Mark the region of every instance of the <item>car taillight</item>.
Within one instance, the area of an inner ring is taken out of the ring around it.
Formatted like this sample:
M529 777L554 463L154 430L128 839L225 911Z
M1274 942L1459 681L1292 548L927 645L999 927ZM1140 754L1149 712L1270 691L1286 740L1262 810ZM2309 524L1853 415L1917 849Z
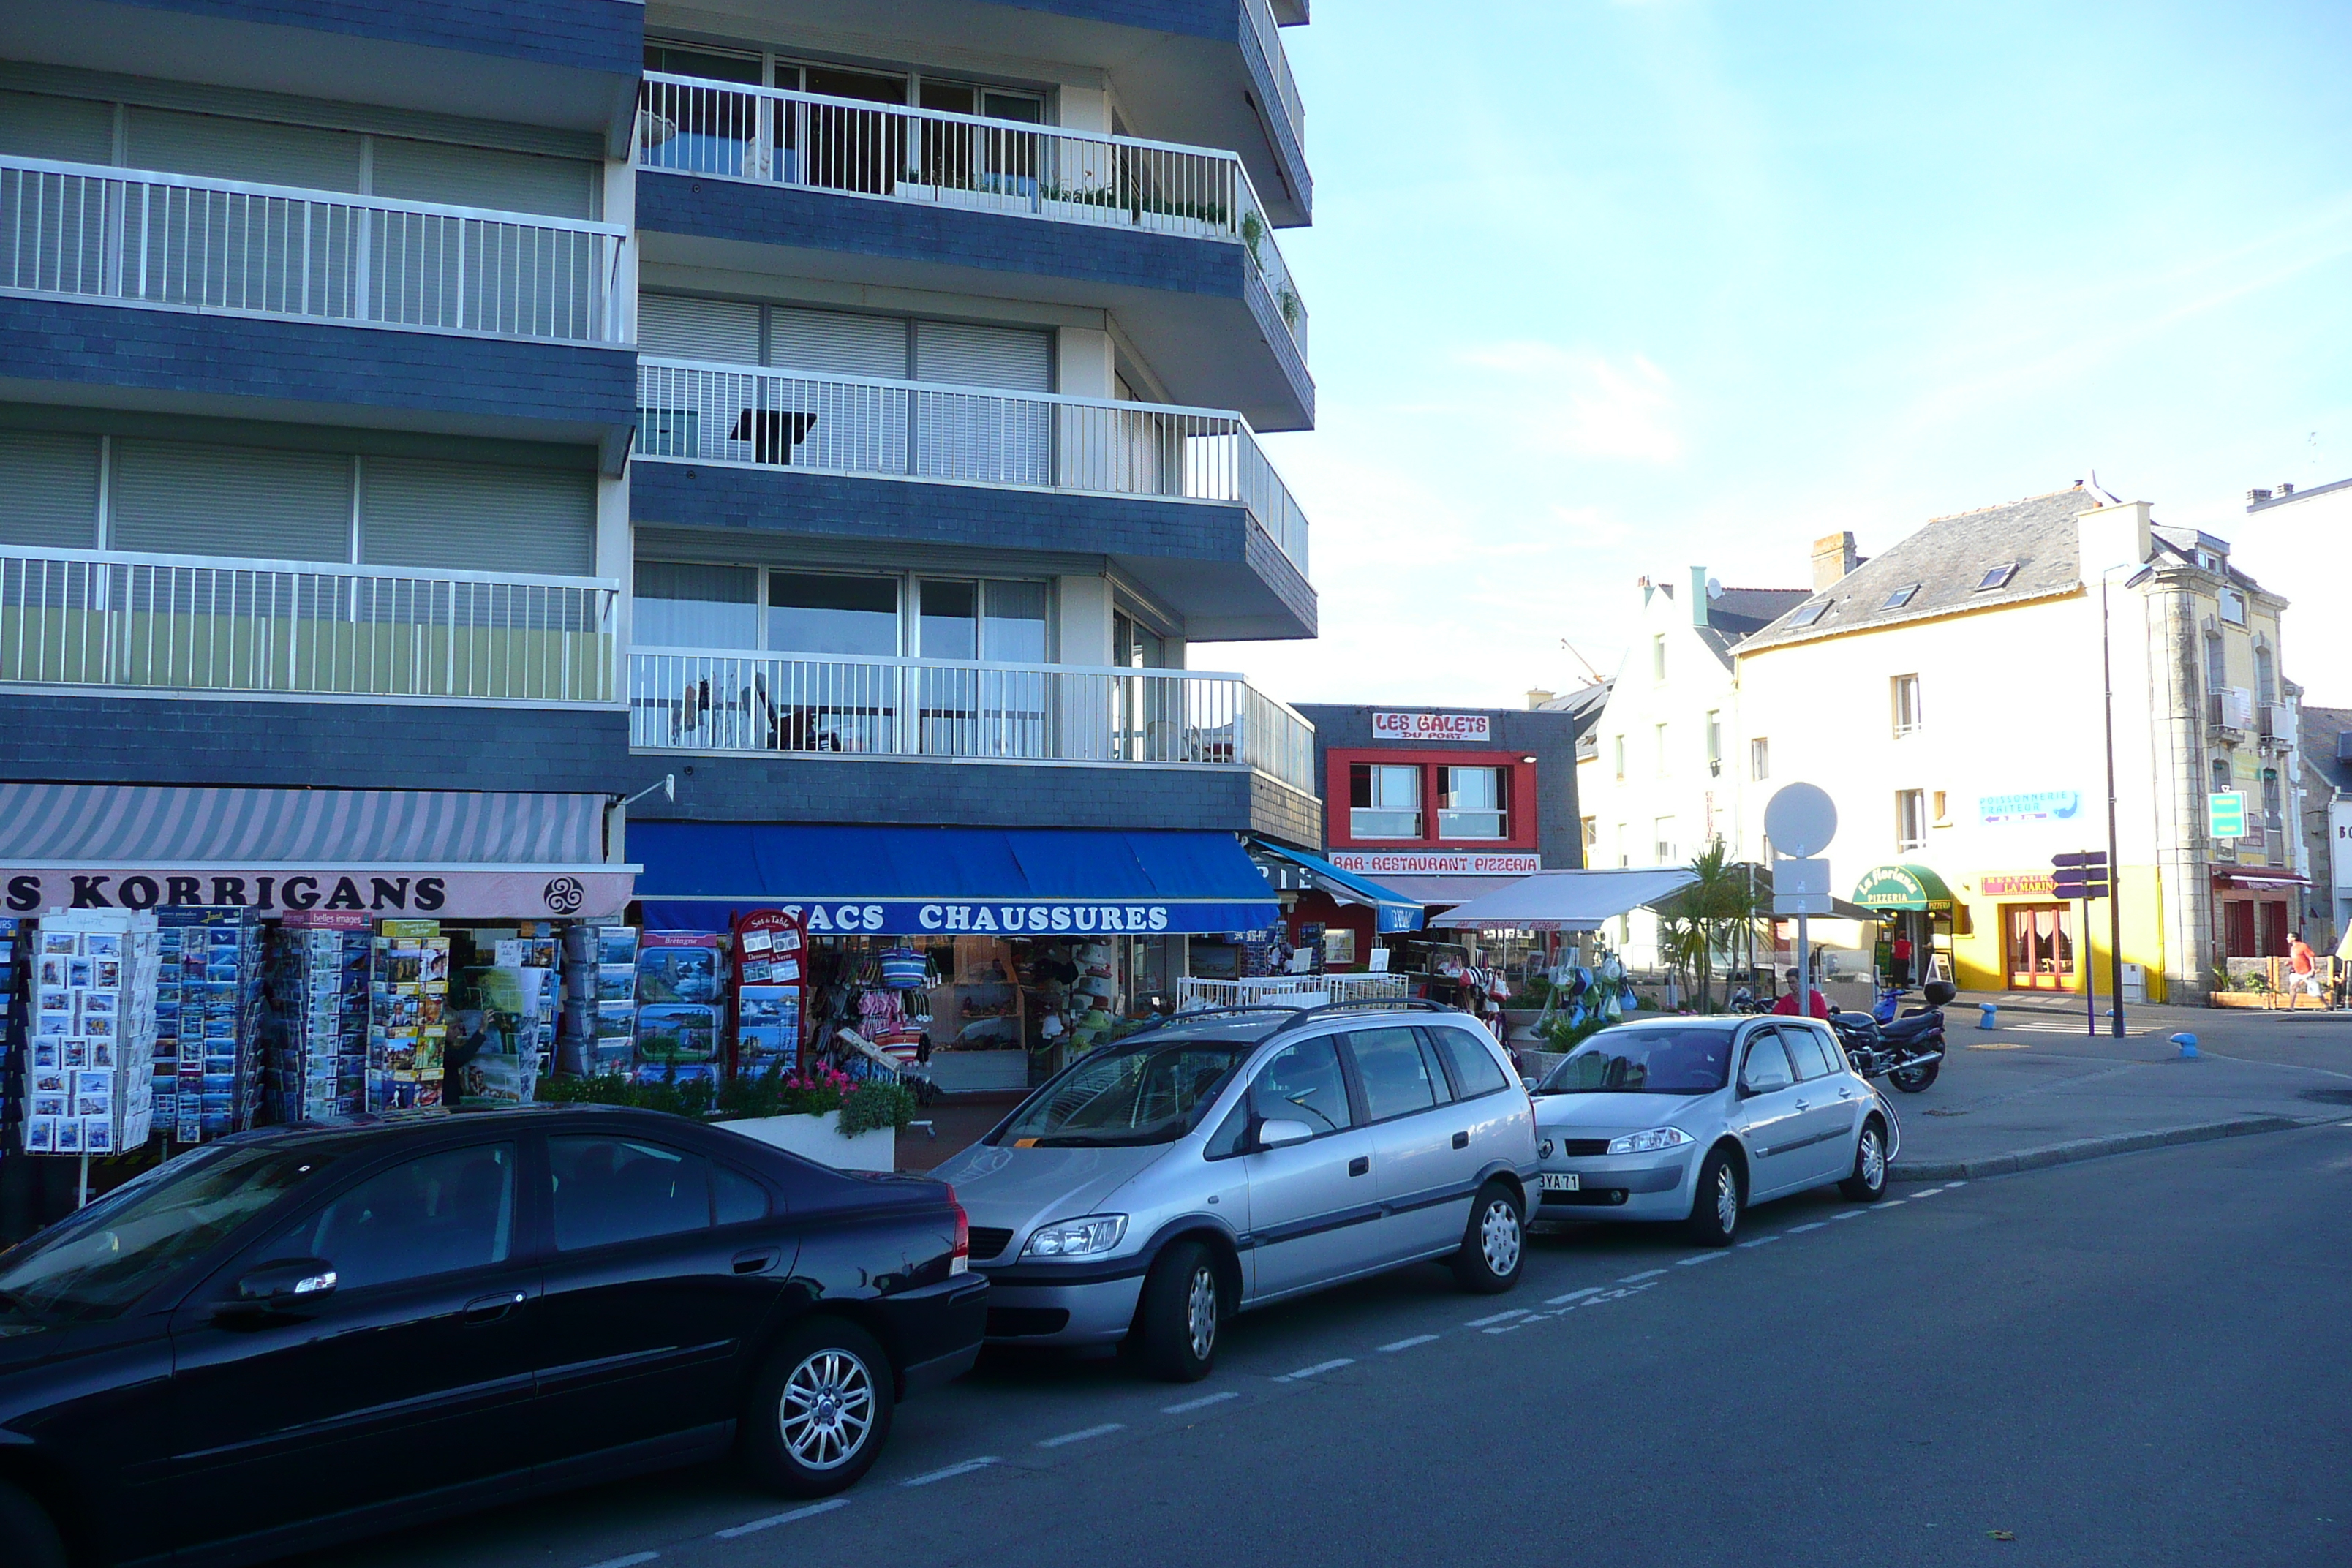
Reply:
M948 1188L948 1199L954 1210L955 1226L950 1268L950 1276L968 1272L970 1266L970 1228L966 1211L956 1199L953 1187Z

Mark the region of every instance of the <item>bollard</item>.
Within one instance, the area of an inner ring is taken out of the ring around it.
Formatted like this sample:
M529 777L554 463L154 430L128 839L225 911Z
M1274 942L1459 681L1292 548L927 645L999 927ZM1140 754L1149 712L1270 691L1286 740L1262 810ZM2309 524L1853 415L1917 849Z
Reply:
M2200 1059L2198 1038L2194 1034L2183 1032L2169 1036L2169 1041L2179 1047L2179 1060Z
M1980 1016L1977 1026L1983 1030L1990 1030L1997 1027L1997 1004L1988 1002L1979 1004Z

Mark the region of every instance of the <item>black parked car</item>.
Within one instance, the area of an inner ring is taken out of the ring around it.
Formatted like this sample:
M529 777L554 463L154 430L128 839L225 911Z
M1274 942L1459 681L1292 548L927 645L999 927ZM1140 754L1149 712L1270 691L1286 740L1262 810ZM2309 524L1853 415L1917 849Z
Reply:
M845 1175L728 1131L646 1110L568 1107L277 1131L237 1137L182 1155L0 1257L0 1563L245 1563L617 1476L734 1454L761 1482L794 1496L841 1490L865 1473L886 1439L895 1401L969 1368L982 1339L986 1282L968 1271L966 1219L950 1187L924 1178Z

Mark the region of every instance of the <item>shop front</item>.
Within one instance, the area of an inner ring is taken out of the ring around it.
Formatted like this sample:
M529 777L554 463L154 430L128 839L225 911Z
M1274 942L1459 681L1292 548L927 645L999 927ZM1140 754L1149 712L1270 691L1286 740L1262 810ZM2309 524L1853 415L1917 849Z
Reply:
M1932 980L1958 984L1954 941L1970 929L1966 906L1955 898L1948 883L1933 869L1912 862L1874 867L1858 880L1850 902L1869 911L1877 920L1873 963L1878 975L1889 983L1913 987Z
M1217 832L787 825L655 821L632 825L629 847L646 867L638 884L646 933L701 931L726 947L749 917L775 910L792 916L806 937L805 1039L904 1047L941 1091L1020 1089L1123 1026L1171 1010L1194 946L1270 945L1281 917L1277 898L1234 836Z

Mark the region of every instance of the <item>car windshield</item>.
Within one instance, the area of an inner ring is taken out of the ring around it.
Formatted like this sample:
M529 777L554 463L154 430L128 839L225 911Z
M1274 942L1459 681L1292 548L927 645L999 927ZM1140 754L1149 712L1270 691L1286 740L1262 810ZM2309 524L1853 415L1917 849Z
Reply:
M1734 1028L1727 1025L1696 1025L1688 1026L1605 1030L1580 1045L1542 1079L1538 1092L1549 1094L1610 1092L1689 1095L1720 1090L1727 1084Z
M328 1163L316 1152L223 1146L190 1152L97 1200L79 1213L0 1256L0 1311L23 1319L66 1321L111 1318L129 1309L176 1268L206 1249Z
M1190 1131L1254 1047L1249 1041L1162 1038L1107 1047L1079 1060L1023 1108L993 1141L1002 1145L1049 1147L1124 1146L1170 1142Z

